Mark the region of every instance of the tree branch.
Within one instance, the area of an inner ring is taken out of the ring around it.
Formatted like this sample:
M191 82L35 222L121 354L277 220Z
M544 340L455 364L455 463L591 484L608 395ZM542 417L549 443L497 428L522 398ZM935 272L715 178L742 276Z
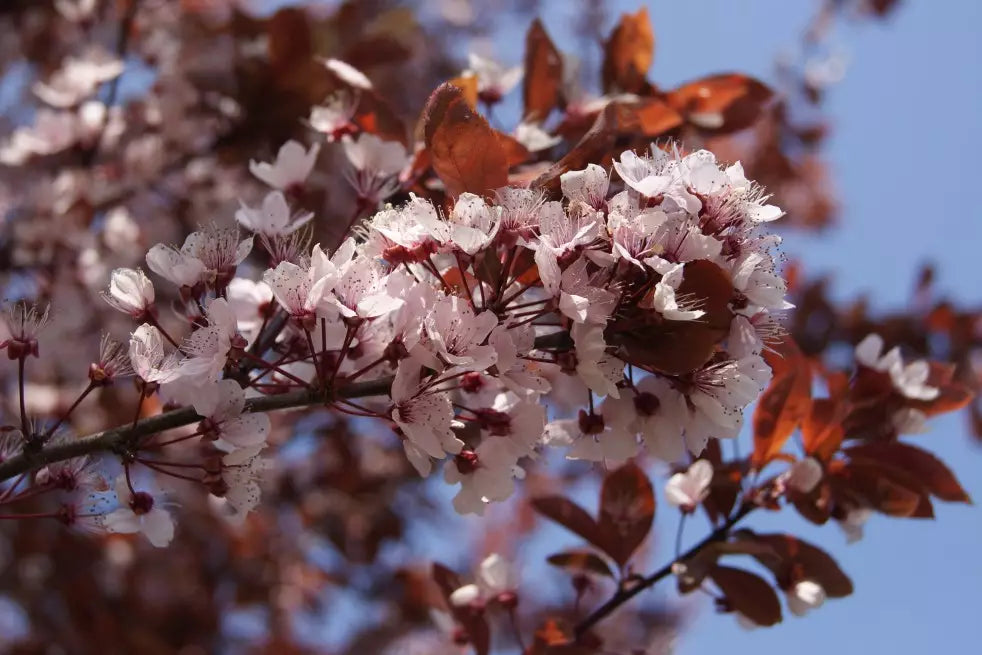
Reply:
M202 418L189 406L147 418L130 425L120 426L77 439L47 446L39 450L25 451L0 463L0 482L49 464L94 453L116 450L130 440L198 422ZM323 391L314 389L248 399L243 413L253 413L320 405L325 404L326 397ZM352 383L336 389L335 396L342 398L358 398L389 394L392 380L390 376L373 380ZM561 331L537 337L535 343L536 348L566 348L572 345L567 333ZM278 331L282 325L272 328Z
M731 529L758 506L746 501L738 511L701 541L680 556L668 563L658 570L637 582L631 587L622 587L606 602L577 624L574 630L575 637L579 639L591 628L612 613L622 605L645 589L649 588L672 573L674 563L684 561L696 555L704 548L709 545L726 539Z
M192 408L186 407L143 419L134 425L128 424L78 439L55 444L36 452L25 452L0 463L0 481L6 480L22 473L37 469L49 464L98 452L112 451L123 445L129 440L198 422L202 419ZM246 403L243 413L264 412L324 404L323 392L316 390L302 390L283 394L251 398ZM350 384L337 390L337 397L348 398L369 397L388 393L392 378L386 377L380 379Z

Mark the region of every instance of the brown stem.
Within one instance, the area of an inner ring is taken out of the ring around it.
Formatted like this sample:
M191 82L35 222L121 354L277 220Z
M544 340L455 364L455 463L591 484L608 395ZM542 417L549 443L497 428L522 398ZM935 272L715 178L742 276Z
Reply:
M730 517L700 542L678 557L650 575L637 581L627 588L622 587L606 602L577 624L574 631L577 638L581 637L590 629L636 595L672 574L672 567L675 562L689 559L701 551L704 547L723 540L727 538L731 529L757 506L746 501L735 514Z
M124 445L128 439L137 439L164 431L198 422L202 419L190 406L140 420L132 427L128 424L74 440L48 446L36 453L23 453L0 462L0 481L9 479L26 471L35 470L48 464L94 453L112 451ZM263 412L323 404L320 391L305 389L284 394L248 399L243 412ZM391 376L375 380L350 384L338 390L338 396L352 398L374 396L388 393L391 383Z
M141 437L148 436L167 430L199 422L202 418L190 406L138 420L134 425L119 426L101 432L62 443L50 444L35 452L25 452L0 462L0 482L26 472L39 469L48 464L100 452L117 451L128 443L137 443ZM322 390L302 389L287 393L248 399L242 413L252 413L321 405L325 403ZM337 390L335 397L348 399L387 395L390 391L392 376L347 384ZM562 349L572 347L568 335L565 331L536 337L535 348Z

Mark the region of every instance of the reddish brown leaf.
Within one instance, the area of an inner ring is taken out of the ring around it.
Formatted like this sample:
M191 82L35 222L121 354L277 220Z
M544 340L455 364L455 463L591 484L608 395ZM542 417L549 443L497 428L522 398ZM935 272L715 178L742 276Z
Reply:
M682 115L664 101L656 98L645 98L635 104L628 105L636 114L636 118L638 122L638 131L646 137L655 137L663 135L677 128L685 122Z
M540 20L536 18L531 24L526 36L525 72L523 79L523 95L524 115L523 120L537 123L545 120L553 109L559 104L562 76L562 56L553 43Z
M666 97L669 104L684 116L689 123L700 129L718 134L736 131L748 127L755 122L772 96L771 90L759 81L741 74L729 73L710 76L684 85L668 93Z
M729 303L733 295L733 288L728 274L715 264L705 259L685 264L683 280L676 293L700 299L700 307L707 313L698 321L679 321L663 320L640 308L626 308L618 319L612 322L606 334L608 343L619 348L618 355L629 363L651 367L670 375L680 375L693 371L707 362L714 353L717 345L727 334L732 316Z
M723 593L733 609L741 613L760 626L772 626L782 621L782 614L780 602L774 589L769 583L757 575L741 569L718 565L712 568L710 576Z
M605 45L602 73L604 93L618 92L639 93L647 86L645 76L653 61L655 40L647 8L643 7L634 14L622 14L621 18Z
M457 573L445 566L435 561L432 566L432 576L449 606L449 597L451 593L461 586L461 581Z
M452 84L444 83L431 95L424 112L424 137L434 170L443 182L449 195L456 197L465 192L490 197L495 189L506 186L508 181L508 165L506 152L496 133L483 117L471 110L460 89Z
M791 499L798 512L807 520L817 525L824 525L831 516L832 498L831 488L828 480L822 480L811 493L807 494L796 492L791 492Z
M646 537L651 528L655 512L655 498L651 482L643 471L630 461L619 468L607 474L602 485L598 527L606 545L605 552L616 562L622 566L627 562Z
M301 8L285 7L276 12L267 22L267 47L270 66L278 74L287 74L297 67L310 61L314 55L310 24L307 12Z
M929 362L930 369L927 384L938 388L940 393L938 397L930 401L913 401L910 405L930 416L955 411L964 407L970 402L974 395L971 389L966 385L953 379L954 367L950 365L937 362Z
M537 512L559 524L601 549L604 550L604 542L603 537L595 520L582 508L568 499L558 496L546 496L532 499L531 505Z
M740 463L734 462L724 464L719 440L710 438L700 458L706 459L712 464L714 473L713 479L709 494L702 506L713 523L717 523L721 518L729 515L735 504L740 492L742 475Z
M950 502L959 502L972 503L970 498L948 466L929 452L903 442L872 442L850 447L843 451L854 462L863 461L873 464L886 464L907 472L920 481L931 494L942 500Z
M584 550L559 552L548 557L547 562L555 566L577 573L592 573L614 578L613 573L605 561L594 553Z
M358 90L359 103L352 121L364 131L375 134L386 140L398 141L403 144L407 145L407 128L388 103L375 92L368 90Z
M809 412L802 424L802 437L806 453L827 463L839 448L843 440L845 434L842 423L847 413L847 404L845 399L820 398L813 401Z
M477 77L474 75L467 75L465 76L460 76L450 79L448 83L458 87L461 91L469 107L476 112L479 98Z
M592 126L567 154L536 179L529 185L535 189L542 189L552 200L561 198L560 178L563 173L573 170L579 170L585 168L587 164L601 162L614 147L619 128L623 121L623 116L618 110L616 103L610 103L599 113Z
M677 574L679 593L688 593L700 587L703 581L712 571L716 565L719 558L725 555L775 555L768 545L749 539L739 539L732 541L720 541L711 543L700 549L696 554L682 562L684 568Z
M524 145L512 136L501 132L496 131L497 136L505 152L507 164L509 168L513 167L528 161L530 153Z
M775 375L759 400L753 416L754 438L754 451L751 459L753 468L760 470L781 451L786 441L809 413L811 405L811 373L808 361L790 336L786 336L779 342L771 346L777 352L765 351L764 356Z
M839 567L835 560L823 550L794 536L783 534L756 534L749 531L741 531L741 538L752 539L769 547L775 555L753 553L755 558L774 573L780 584L785 585L803 579L811 579L821 585L829 597L836 598L850 595L854 589L851 580Z
M928 491L922 482L909 473L884 463L865 461L852 461L846 464L842 462L833 462L834 466L829 468L829 480L835 495L845 497L862 506L868 506L889 516L912 518L933 518L934 514Z

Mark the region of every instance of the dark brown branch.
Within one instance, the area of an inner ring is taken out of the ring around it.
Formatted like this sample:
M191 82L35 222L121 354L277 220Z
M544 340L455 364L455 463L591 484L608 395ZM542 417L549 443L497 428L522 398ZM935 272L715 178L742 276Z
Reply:
M25 452L0 463L0 482L25 472L38 469L48 464L94 453L116 450L128 441L197 422L202 419L192 408L186 407L144 419L133 425L121 426L81 438L48 446L37 452ZM253 398L247 401L244 412L263 412L318 405L326 402L322 392L314 390L302 390L283 394ZM359 398L387 394L391 385L391 376L374 380L350 384L337 390L337 396L344 398Z
M94 453L117 450L129 440L135 440L158 432L191 424L202 419L189 406L141 420L132 425L121 426L74 440L50 445L35 451L26 451L0 463L0 481L4 481L22 473L38 469L48 464ZM283 394L254 398L247 401L244 412L249 413L321 405L329 400L321 390L301 390ZM374 380L352 383L337 389L335 396L339 398L360 398L389 394L392 376ZM565 331L537 337L535 343L537 348L569 348L570 344L569 336ZM282 325L270 327L278 332Z
M734 526L751 512L757 506L746 501L735 514L730 517L700 542L671 562L667 563L660 569L627 587L622 587L606 602L577 624L575 628L575 635L578 640L591 628L612 613L622 605L642 591L649 588L672 573L672 569L674 562L683 562L697 554L708 545L725 540Z

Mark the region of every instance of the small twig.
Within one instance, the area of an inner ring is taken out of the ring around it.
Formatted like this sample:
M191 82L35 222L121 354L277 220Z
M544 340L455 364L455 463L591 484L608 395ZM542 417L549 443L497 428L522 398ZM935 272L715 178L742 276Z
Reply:
M591 628L639 593L672 574L673 564L678 561L683 561L692 557L701 551L707 545L724 540L729 535L729 531L741 520L749 514L757 506L751 503L744 503L737 512L723 524L712 532L705 538L680 556L648 576L639 580L629 587L621 587L611 598L576 625L574 632L576 637L580 638Z

